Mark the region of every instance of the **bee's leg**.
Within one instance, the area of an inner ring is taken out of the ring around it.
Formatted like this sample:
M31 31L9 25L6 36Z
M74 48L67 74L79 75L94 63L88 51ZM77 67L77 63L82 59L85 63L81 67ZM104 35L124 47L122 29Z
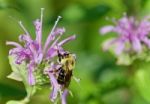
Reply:
M71 90L68 90L68 91L71 96L72 98L73 96L73 94Z
M58 91L59 91L60 97L63 93L63 92L60 88Z
M51 70L48 72L52 73L55 73L59 71L60 69L59 67L58 69Z
M74 76L72 76L75 81L76 83L77 81L78 86L81 87L80 83L79 83L81 79Z
M73 79L78 83L79 83L81 79L74 76L73 75Z

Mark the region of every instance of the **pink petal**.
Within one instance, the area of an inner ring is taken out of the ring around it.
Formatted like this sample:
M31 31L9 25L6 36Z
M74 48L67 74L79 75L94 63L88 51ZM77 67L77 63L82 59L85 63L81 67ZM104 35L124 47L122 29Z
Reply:
M103 44L103 50L106 51L112 46L113 46L116 41L116 39L114 38L113 38L106 40Z
M61 46L66 43L70 41L75 39L76 37L76 35L73 35L65 39L58 44L58 46Z
M138 53L140 53L142 51L142 47L140 41L137 37L134 36L132 39L132 48Z
M52 91L50 97L51 101L54 101L57 97L58 93L60 89L60 88L58 84L56 79L53 74L49 73L50 81L51 79Z
M148 46L149 49L150 47L150 39L149 39L146 37L141 40Z
M123 51L125 47L125 43L123 41L120 41L116 42L116 47L115 51L116 55L120 55Z
M54 38L52 34L53 34L56 27L58 23L61 18L61 16L58 16L57 20L56 20L54 25L50 33L49 34L48 38L47 39L44 46L44 54L46 50L51 42Z
M28 66L28 81L29 85L35 85L36 81L35 82L35 78L33 74L34 66L34 62L30 62L30 64Z
M11 45L16 47L20 47L21 49L22 46L16 42L8 41L7 40L6 45Z
M66 88L63 92L63 93L61 97L61 104L67 104L66 99L66 98L68 94L68 90Z
M114 26L110 26L112 25L108 26L104 26L104 27L100 29L100 33L103 35L109 32L112 32L114 28Z

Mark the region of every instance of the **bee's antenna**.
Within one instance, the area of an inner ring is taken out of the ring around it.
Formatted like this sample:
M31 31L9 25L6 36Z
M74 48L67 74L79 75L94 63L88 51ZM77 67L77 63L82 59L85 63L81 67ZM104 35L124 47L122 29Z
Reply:
M75 79L75 83L76 81L79 86L80 87L81 87L79 82L80 82L81 79L74 76L73 77L74 81Z
M58 56L60 54L59 50L57 50Z
M62 56L59 50L57 50L58 57L61 57Z
M72 98L73 96L73 94L71 90L68 90L68 91L71 96Z
M57 50L58 58L58 62L61 62L61 58L62 56L60 52L58 51L60 50Z

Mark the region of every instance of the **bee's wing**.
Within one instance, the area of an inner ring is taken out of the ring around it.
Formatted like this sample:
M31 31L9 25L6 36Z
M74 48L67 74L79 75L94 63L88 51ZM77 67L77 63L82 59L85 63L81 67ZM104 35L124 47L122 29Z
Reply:
M72 75L72 71L68 71L65 76L65 86L68 87L70 83Z

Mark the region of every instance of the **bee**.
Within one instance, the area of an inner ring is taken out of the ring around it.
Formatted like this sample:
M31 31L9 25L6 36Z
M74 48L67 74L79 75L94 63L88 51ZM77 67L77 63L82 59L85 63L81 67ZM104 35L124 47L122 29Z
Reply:
M73 75L73 70L75 67L75 61L76 59L74 54L68 53L67 52L63 54L60 54L58 51L58 62L59 62L61 66L58 70L58 74L57 81L60 85L64 85L64 87L68 87L70 83L72 75Z

